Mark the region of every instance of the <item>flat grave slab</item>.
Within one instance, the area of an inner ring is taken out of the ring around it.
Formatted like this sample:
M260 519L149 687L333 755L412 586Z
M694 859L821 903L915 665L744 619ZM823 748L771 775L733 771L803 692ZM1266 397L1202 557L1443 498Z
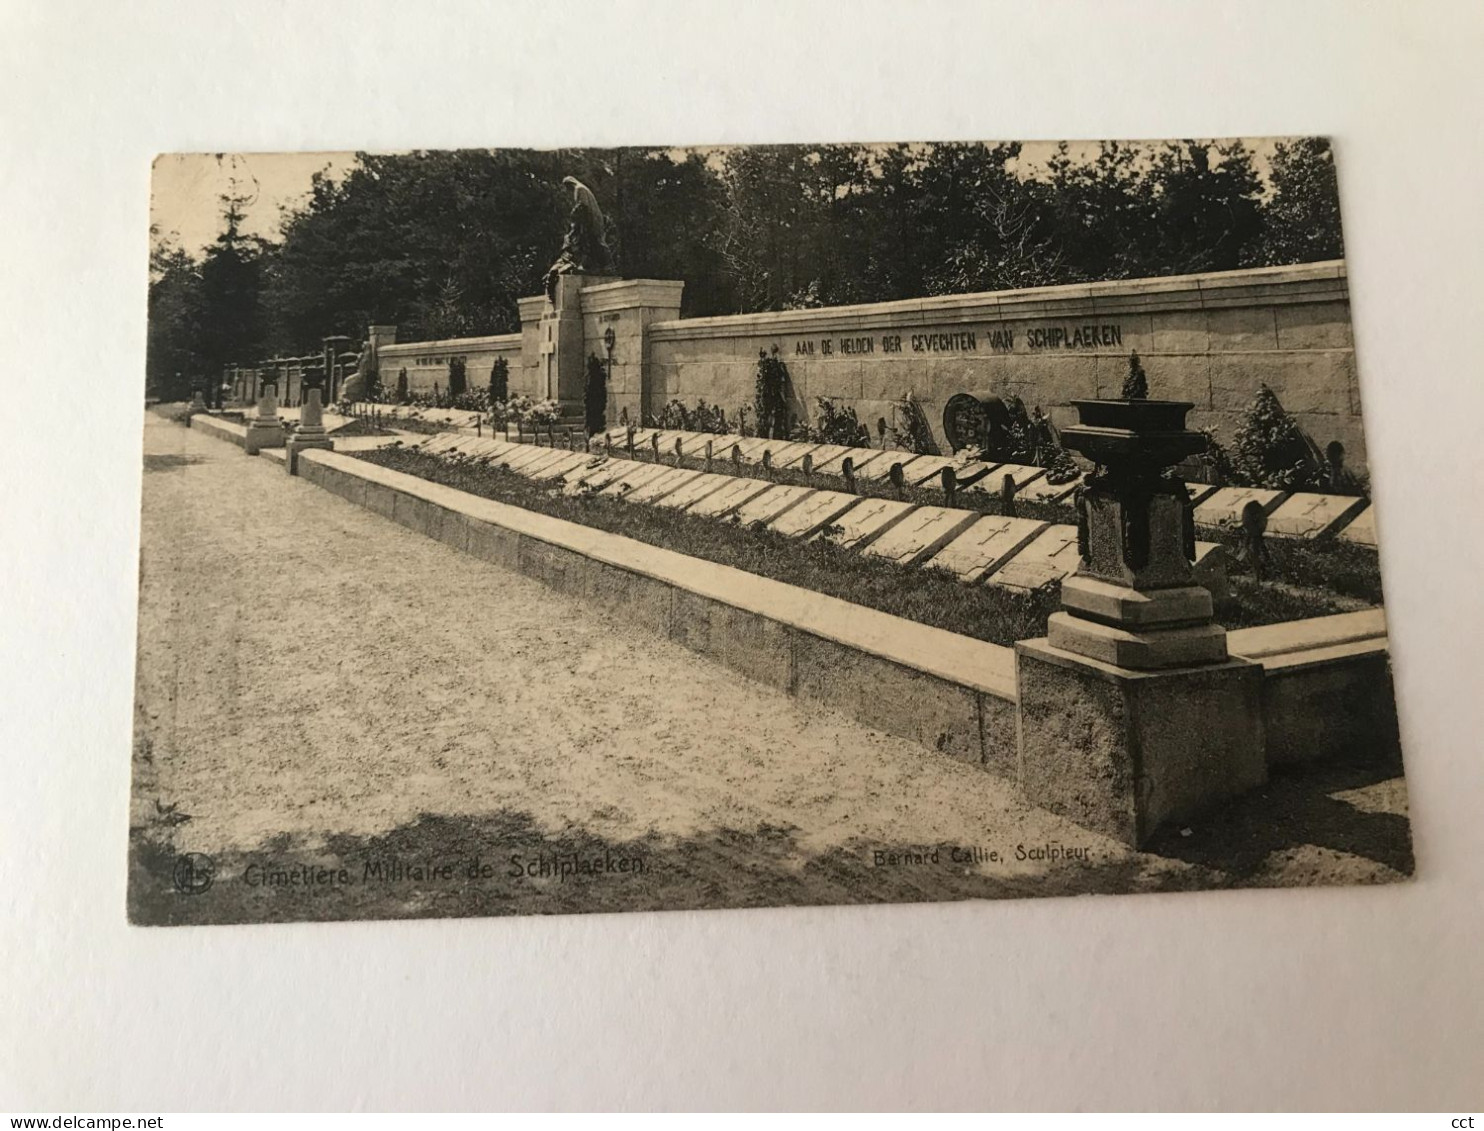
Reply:
M919 456L910 465L904 468L905 481L912 486L930 486L939 484L941 472L945 467L953 467L957 473L959 466L958 461L952 457L936 456Z
M538 481L551 482L563 479L568 472L587 466L591 458L586 452L563 452L560 458L535 468L528 467L523 469L523 473Z
M998 496L1004 476L1009 475L1015 485L1017 497L1028 485L1044 479L1045 469L1031 465L1004 463L993 467L989 474L968 489Z
M430 436L417 446L423 451L432 454L436 454L462 442L464 438L461 434L453 432L444 432Z
M983 516L954 538L924 564L950 571L963 581L971 583L978 581L1008 560L1048 527L1047 523L1031 519L997 516Z
M745 526L757 523L766 524L801 503L815 493L814 489L803 486L776 484L750 499L736 510L736 519Z
M537 473L543 468L556 462L572 454L562 449L538 448L529 456L522 454L512 457L508 462L509 467L524 476L531 476Z
M1051 582L1059 581L1075 572L1080 563L1080 553L1077 542L1076 526L1057 524L1045 529L1008 561L988 576L989 583L1011 589L1033 591Z
M1197 505L1212 495L1221 488L1213 485L1198 483L1185 483L1190 495L1192 506Z
M713 451L715 460L730 460L733 447L738 449L741 459L744 463L749 462L749 456L771 442L763 438L755 437L742 437L730 434L719 438L719 442L714 444Z
M623 496L628 502L643 503L653 503L702 475L702 472L689 469L668 468L652 478L647 479Z
M497 455L496 459L499 464L513 470L518 470L523 467L547 456L551 449L540 448L530 445L517 445Z
M889 451L884 453L878 452L876 457L864 465L857 465L856 472L859 477L869 480L884 482L889 479L891 466L898 463L902 465L905 480L910 482L911 471L917 460L924 458L913 453L899 451Z
M854 447L841 448L836 454L822 459L816 456L814 471L840 476L843 460L847 457L851 458L857 473L884 454L881 449Z
M862 548L863 553L896 561L902 564L915 564L933 555L979 519L980 512L924 505L894 525L880 536Z
M632 469L612 480L601 490L601 494L609 496L627 496L636 488L675 468L653 463L636 464Z
M838 466L841 459L857 450L847 446L830 444L816 446L811 454L813 471L828 471L832 464L836 473L838 473Z
M606 459L599 453L585 453L587 458L584 462L575 464L563 472L558 477L565 485L570 486L589 475L599 470L622 462L615 459Z
M1259 488L1239 487L1228 487L1216 489L1195 505L1195 523L1214 527L1224 522L1239 524L1243 507L1250 501L1257 501L1269 515L1288 497L1286 492Z
M861 501L859 496L827 489L811 492L804 500L784 511L767 524L770 529L792 537L806 538L814 534Z
M773 440L765 442L744 455L744 462L752 464L761 464L764 452L771 452L773 468L782 468L792 461L798 459L818 446L804 442L780 440Z
M1313 538L1336 530L1366 507L1368 501L1361 497L1303 493L1294 493L1269 515L1267 533L1276 535L1305 538Z
M1082 483L1086 476L1080 475L1067 482L1052 485L1044 475L1033 480L1017 490L1017 496L1028 501L1048 503L1070 502L1072 494Z
M655 500L656 505L679 510L688 508L711 493L732 484L758 482L750 479L739 479L730 476L700 472L695 477L674 490Z
M822 445L808 441L799 441L792 444L786 455L781 457L775 451L775 467L799 470L804 457L808 455L811 459L811 466L818 463L819 455Z
M916 509L914 504L902 501L874 498L860 499L856 505L841 513L819 532L818 536L846 548L860 548L868 544Z
M1374 506L1368 506L1346 525L1339 530L1337 537L1344 540L1374 548L1377 544L1377 536Z
M581 485L594 492L599 491L609 483L633 471L636 465L635 461L612 458L592 469L582 464L562 478L564 483L568 488Z
M687 513L712 518L725 518L746 502L768 491L772 485L766 480L743 478L728 478L728 482L720 488L706 493L687 508Z

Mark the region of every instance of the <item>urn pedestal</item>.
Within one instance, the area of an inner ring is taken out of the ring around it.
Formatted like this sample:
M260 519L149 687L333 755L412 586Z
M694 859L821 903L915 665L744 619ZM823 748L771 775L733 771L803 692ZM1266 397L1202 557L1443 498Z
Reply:
M246 453L253 456L265 448L283 447L285 443L285 432L281 420L277 414L277 389L270 384L265 386L259 399L256 414L249 420L244 445Z
M1214 622L1211 594L1194 579L1194 528L1188 490L1165 470L1202 447L1205 438L1183 427L1189 404L1176 401L1077 401L1080 425L1062 430L1063 442L1098 465L1076 496L1081 566L1062 584L1062 609L1049 618L1046 638L1017 642L1018 740L1022 785L1032 801L1095 830L1139 846L1163 823L1186 819L1265 780L1260 665L1228 658L1225 629Z
M323 425L321 397L321 390L317 387L312 387L307 390L301 414L299 426L291 437L285 441L286 455L285 466L289 475L297 475L297 456L300 451L313 448L333 450L333 445Z

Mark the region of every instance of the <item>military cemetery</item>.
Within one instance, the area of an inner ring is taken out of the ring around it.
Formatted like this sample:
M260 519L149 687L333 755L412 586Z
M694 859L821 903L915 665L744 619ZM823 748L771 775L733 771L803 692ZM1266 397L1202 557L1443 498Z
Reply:
M390 303L340 318L295 350L216 359L154 404L146 431L146 539L137 804L218 806L223 831L142 820L135 830L130 914L149 923L713 907L1384 881L1411 874L1411 856L1345 267L1336 244L1287 261L1037 283L1028 263L981 277L1025 284L842 303L757 298L767 308L718 313L718 277L655 278L627 266L659 264L660 228L629 233L582 178L551 176L539 198L563 216L538 291L505 293L507 333L464 333L457 289L432 292L408 335ZM362 857L404 854L472 870L473 881L315 894L221 884L216 903L180 899L157 876L184 852L211 852L228 872L269 858L362 873ZM254 718L215 718L198 691L170 728L158 721L170 681L161 665L184 634L220 660ZM204 538L220 579L246 554L261 583L203 581L219 600L272 604L195 628L157 576L185 576ZM1299 159L1333 170L1322 144L1270 145L1243 199L1259 212ZM685 174L735 189L759 150L685 158ZM1049 217L1071 194L1054 164L1013 174ZM1002 178L1022 150L927 146L902 150L922 167L996 153ZM249 822L203 773L230 747ZM883 868L880 859L955 853L990 844L968 867ZM293 753L253 754L241 735L277 725L299 735ZM510 862L529 856L582 879L552 888ZM592 860L643 860L627 887L592 875ZM1319 799L1354 809L1349 825L1309 821ZM862 184L884 175L884 154L856 146ZM334 218L307 210L285 227L285 240ZM1232 168L1250 159L1241 144L1210 149ZM772 275L734 271L738 293ZM1047 235L1040 263L1061 263Z

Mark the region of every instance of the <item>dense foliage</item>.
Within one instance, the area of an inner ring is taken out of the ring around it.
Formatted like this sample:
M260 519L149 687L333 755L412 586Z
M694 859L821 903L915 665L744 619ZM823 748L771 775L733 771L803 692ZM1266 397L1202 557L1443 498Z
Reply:
M607 217L609 240L621 275L685 280L682 314L696 316L896 299L1089 280L1166 275L1331 258L1343 255L1334 164L1323 138L1279 143L1265 171L1240 142L1105 143L1095 147L1060 146L1048 159L1029 161L1019 144L753 146L713 151L651 149L481 150L359 155L349 174L316 178L306 203L285 215L278 240L265 243L241 235L241 201L224 201L223 236L197 257L157 233L150 296L150 379L154 388L232 361L313 351L329 333L360 339L369 323L396 323L404 341L511 332L518 328L517 298L541 292L543 274L561 247L569 205L560 179L573 174L593 189Z

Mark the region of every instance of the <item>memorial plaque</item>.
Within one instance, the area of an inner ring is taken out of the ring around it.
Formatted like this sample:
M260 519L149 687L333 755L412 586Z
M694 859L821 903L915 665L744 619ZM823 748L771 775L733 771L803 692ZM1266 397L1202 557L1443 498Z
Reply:
M1251 487L1229 487L1216 489L1195 505L1195 520L1198 525L1216 526L1222 523L1240 524L1242 510L1249 501L1257 501L1269 515L1289 496L1286 492Z
M965 582L977 582L1005 562L1047 528L1047 523L1029 519L999 516L983 516L950 541L924 563L928 566L948 570Z
M1062 580L1076 571L1080 563L1076 526L1054 525L1044 530L1017 553L988 576L989 583L1008 588L1033 591L1051 582Z
M768 523L816 493L814 489L804 486L777 484L747 501L736 512L737 520L745 525L756 523Z
M835 520L842 514L861 501L858 496L842 492L823 490L813 492L797 505L789 508L768 523L769 528L792 537L807 538Z
M766 492L772 486L768 481L760 479L733 478L718 490L706 493L687 508L687 513L704 517L725 518L747 501Z
M877 498L860 499L858 504L838 516L823 528L818 536L827 538L838 545L849 548L859 548L867 545L915 510L915 505L907 502Z
M1267 534L1306 538L1313 538L1333 532L1359 514L1367 505L1367 500L1360 497L1304 493L1295 493L1269 514Z
M977 521L979 512L925 505L862 548L869 555L891 559L901 564L914 564L929 557Z

